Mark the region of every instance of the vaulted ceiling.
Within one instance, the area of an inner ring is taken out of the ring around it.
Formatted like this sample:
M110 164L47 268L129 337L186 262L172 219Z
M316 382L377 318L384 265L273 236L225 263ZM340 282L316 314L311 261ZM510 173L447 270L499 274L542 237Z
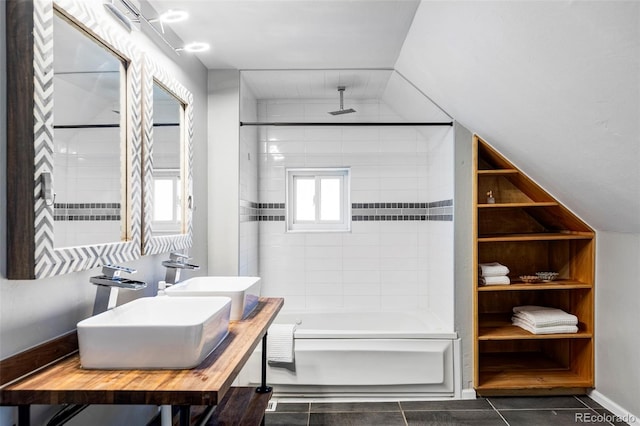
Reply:
M420 0L150 0L149 2L158 13L171 9L183 9L189 11L189 21L169 25L185 41L207 41L211 46L211 50L197 54L207 68L265 69L386 68L393 67Z
M267 69L309 69L394 68L463 125L482 136L552 194L598 230L640 233L640 2L568 0L546 1L448 1L370 0L150 0L158 12L172 7L190 9L193 19L185 24L172 24L172 28L183 40L204 40L212 43L212 51L198 56L208 68Z

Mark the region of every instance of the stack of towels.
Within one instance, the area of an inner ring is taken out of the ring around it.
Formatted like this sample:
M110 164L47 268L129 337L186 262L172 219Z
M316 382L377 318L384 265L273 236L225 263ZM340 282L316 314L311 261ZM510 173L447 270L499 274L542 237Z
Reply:
M574 315L568 313L560 309L547 307L528 305L523 306L518 306L513 308L512 324L528 331L534 334L547 334L578 333L578 318Z
M506 285L510 284L510 280L508 276L510 270L505 266L497 262L493 262L491 263L483 263L479 264L479 283L482 285Z

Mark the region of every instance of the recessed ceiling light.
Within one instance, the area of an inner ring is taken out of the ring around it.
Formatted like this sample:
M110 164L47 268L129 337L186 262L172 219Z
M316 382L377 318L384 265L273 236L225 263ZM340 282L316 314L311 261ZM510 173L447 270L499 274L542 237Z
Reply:
M185 45L182 49L177 49L179 50L183 50L187 52L194 53L196 53L206 51L210 49L210 45L208 43L200 42L193 42Z
M183 21L187 19L189 15L187 11L176 9L169 9L163 13L159 16L158 20L163 23L172 23L179 22Z

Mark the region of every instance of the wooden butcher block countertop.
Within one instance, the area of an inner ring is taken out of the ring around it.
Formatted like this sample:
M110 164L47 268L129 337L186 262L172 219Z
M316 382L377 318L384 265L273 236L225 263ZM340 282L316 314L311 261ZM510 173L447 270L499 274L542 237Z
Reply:
M57 404L138 404L161 405L217 405L221 400L283 306L284 298L260 298L259 304L247 319L230 323L229 334L219 346L197 368L186 370L90 370L81 368L79 354L72 355L41 370L0 389L0 401L2 405Z

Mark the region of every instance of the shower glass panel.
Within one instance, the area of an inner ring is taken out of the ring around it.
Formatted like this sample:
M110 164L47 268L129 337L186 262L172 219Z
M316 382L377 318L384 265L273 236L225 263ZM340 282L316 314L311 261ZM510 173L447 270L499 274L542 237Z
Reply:
M240 273L261 275L264 294L286 297L288 310L323 312L400 312L416 314L440 330L454 331L454 251L453 247L454 135L451 118L395 70L270 70L241 72L240 151ZM336 87L344 86L344 108L355 112L333 115L338 105Z

